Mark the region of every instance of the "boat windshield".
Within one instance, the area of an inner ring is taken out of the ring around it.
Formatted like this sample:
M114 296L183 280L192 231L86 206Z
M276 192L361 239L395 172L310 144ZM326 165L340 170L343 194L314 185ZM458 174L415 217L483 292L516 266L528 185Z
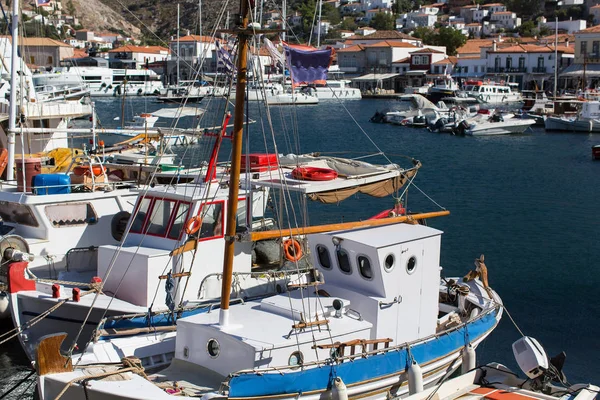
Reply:
M465 87L465 91L467 91L478 92L479 90L479 86L470 85Z

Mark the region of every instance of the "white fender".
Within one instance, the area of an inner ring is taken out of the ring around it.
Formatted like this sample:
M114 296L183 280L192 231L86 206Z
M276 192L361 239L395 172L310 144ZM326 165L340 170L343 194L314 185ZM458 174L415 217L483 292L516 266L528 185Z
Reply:
M0 292L0 320L5 319L10 317L9 301L9 297L8 293L4 292Z
M340 377L336 377L334 381L334 384L332 390L332 400L348 400L348 395L346 386L343 381Z
M472 370L476 367L476 354L475 350L470 343L464 347L462 351L462 364L461 369L462 375Z
M413 360L412 364L408 367L408 377L409 395L411 395L422 392L424 390L423 381L423 377L421 369L417 362Z

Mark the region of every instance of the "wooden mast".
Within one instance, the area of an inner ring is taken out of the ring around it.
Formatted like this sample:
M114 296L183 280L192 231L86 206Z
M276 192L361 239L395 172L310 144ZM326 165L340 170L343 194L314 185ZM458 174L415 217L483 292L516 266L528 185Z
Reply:
M243 143L244 111L247 71L248 40L251 33L247 32L249 16L249 4L252 0L241 0L240 16L241 20L238 29L238 49L236 95L232 151L232 159L230 173L229 194L226 221L225 246L219 323L223 327L228 326L229 314L229 309L235 245L236 221L240 180L242 147Z

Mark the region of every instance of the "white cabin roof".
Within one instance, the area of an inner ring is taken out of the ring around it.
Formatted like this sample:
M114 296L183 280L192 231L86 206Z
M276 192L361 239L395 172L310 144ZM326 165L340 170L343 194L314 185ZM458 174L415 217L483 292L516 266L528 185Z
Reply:
M428 237L442 235L442 231L422 225L417 225L400 223L386 226L381 226L373 228L368 228L357 230L327 233L326 235L360 243L370 247L379 248L387 247L395 244L408 242Z

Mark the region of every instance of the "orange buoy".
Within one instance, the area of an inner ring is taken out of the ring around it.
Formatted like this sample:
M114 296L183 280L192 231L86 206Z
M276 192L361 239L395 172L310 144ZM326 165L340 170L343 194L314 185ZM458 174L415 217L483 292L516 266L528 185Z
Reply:
M283 248L286 259L292 262L296 262L301 258L303 254L301 246L299 242L296 239L292 238L283 242Z
M185 226L185 230L186 234L191 235L195 234L199 231L202 224L202 219L200 215L197 215L189 219Z
M84 175L91 176L92 173L96 176L102 175L104 172L104 168L101 166L94 166L92 167L88 165L79 165L81 166L76 166L73 170L73 174L80 176Z
M292 177L296 179L302 180L317 181L327 181L335 179L338 177L338 173L333 169L313 167L296 167L292 172Z

